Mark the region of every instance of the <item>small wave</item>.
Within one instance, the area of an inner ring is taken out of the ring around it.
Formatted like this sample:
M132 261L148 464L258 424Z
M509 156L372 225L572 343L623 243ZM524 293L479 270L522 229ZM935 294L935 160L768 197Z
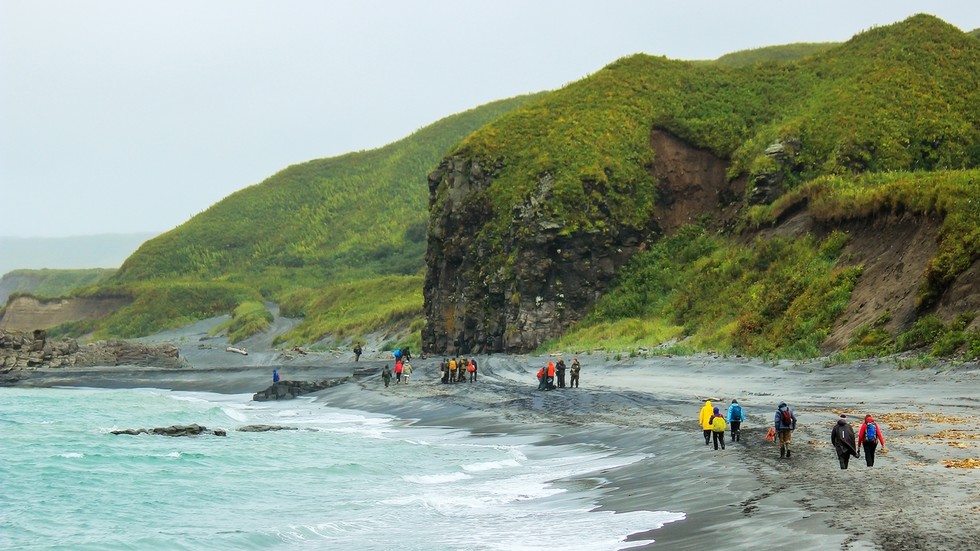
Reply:
M181 458L182 454L178 451L177 451L166 454L165 457L177 459Z
M402 477L405 481L423 484L441 484L468 479L473 477L465 473L459 472L429 475L408 476Z
M78 459L83 458L86 456L82 453L74 452L67 452L69 453L58 454L60 457L68 459Z
M514 459L505 459L507 460L494 461L465 465L462 466L463 470L469 472L478 472L515 467L520 467L520 463Z

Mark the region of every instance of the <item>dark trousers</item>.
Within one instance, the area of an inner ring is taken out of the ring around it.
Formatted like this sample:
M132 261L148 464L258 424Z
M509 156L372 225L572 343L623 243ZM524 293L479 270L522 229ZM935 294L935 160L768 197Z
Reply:
M877 440L872 441L864 441L862 444L864 451L865 455L866 463L868 467L872 467L874 464L874 456L877 445Z
M712 432L713 436L714 449L717 450L719 449L719 444L720 442L721 449L725 449L725 434L724 430L719 432Z
M731 431L731 441L733 442L740 441L740 427L741 421L731 421L730 425Z
M703 431L704 440L706 445L709 445L711 441L712 430L711 429L707 429Z
M579 374L575 372L572 372L571 374L569 387L576 387L576 389L579 385Z
M849 460L852 454L849 452L842 454L838 453L838 457L841 469L847 469L848 467Z
M565 372L561 370L560 369L557 373L557 377L558 381L557 385L559 388L563 388L566 386L565 381Z

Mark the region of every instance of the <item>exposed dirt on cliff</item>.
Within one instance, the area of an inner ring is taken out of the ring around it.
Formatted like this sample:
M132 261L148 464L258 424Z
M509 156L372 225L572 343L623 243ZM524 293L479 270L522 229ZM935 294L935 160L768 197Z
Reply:
M745 189L745 177L729 182L726 173L730 163L716 156L709 151L695 148L663 130L655 130L651 133L650 144L655 153L652 173L657 184L658 198L654 216L661 229L668 234L686 224L697 223L702 216L710 215L715 223L721 225L733 218L742 204L742 199Z
M13 299L7 306L0 321L0 329L15 331L32 331L36 329L47 329L71 321L97 319L105 316L130 303L128 298L80 298L41 300L34 297L25 296Z

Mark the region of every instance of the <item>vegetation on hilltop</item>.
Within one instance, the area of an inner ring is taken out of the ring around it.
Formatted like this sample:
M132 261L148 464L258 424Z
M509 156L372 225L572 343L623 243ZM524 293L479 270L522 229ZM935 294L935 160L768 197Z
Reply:
M839 43L827 42L829 43L797 43L764 47L733 52L722 56L713 61L708 62L730 67L738 67L773 62L782 63L796 61L839 45Z
M0 279L0 303L5 303L8 296L20 293L29 293L34 296L41 297L60 297L68 294L75 289L100 282L115 273L115 269L92 268L94 269L23 269L13 270L3 275Z

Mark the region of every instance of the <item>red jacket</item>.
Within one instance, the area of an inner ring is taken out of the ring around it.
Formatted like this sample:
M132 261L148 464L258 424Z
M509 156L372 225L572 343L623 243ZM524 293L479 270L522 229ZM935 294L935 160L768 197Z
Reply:
M866 439L865 437L868 424L872 423L876 425L876 438L884 449L885 441L883 436L883 432L880 426L876 424L873 418L869 414L866 418L864 423L860 427L858 435L858 446L864 443Z
M549 362L547 368L548 366L548 377L554 377L555 375L555 366L553 362Z

